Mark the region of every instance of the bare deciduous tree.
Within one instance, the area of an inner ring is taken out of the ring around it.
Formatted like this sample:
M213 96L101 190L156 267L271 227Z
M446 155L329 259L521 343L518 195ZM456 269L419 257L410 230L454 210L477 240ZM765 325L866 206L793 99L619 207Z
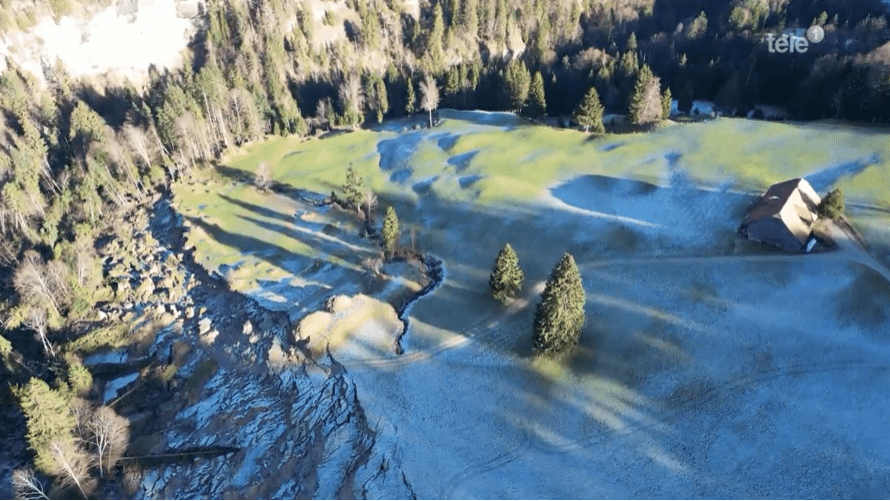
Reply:
M365 98L360 80L358 76L354 74L349 74L340 86L338 90L338 96L345 115L352 123L349 125L353 125L362 121L362 111L364 108L364 102Z
M258 165L257 170L255 174L254 181L256 187L261 190L266 191L270 188L271 184L271 176L270 174L269 163L265 161L261 161Z
M48 500L44 486L36 477L32 469L15 469L12 474L12 482L15 498L22 500Z
M378 204L378 200L376 195L370 190L366 190L362 198L361 207L364 211L365 220L370 222L372 211L376 208Z
M52 267L48 266L36 251L30 250L25 253L24 258L16 271L14 278L14 286L17 292L25 302L35 305L45 304L57 314L61 314L62 301L65 285L64 280L60 280L60 270L58 265L65 266L61 263Z
M74 431L77 437L85 441L89 441L91 437L90 424L94 411L94 406L87 400L83 398L75 396L69 402L68 407L75 420Z
M29 308L28 314L24 321L24 325L28 328L34 331L35 336L41 343L46 353L51 357L55 357L55 349L48 337L48 319L46 309L38 306L33 306Z
M83 496L87 498L93 487L93 480L90 476L89 471L92 465L90 456L76 445L68 441L61 441L55 440L50 445L50 451L55 464L57 477L61 487L69 487L76 486Z
M155 156L154 145L149 141L145 131L131 124L126 124L123 129L123 135L131 148L141 160L147 168L152 169L152 158Z
M420 85L421 97L421 108L428 111L429 115L429 126L433 127L432 115L432 111L438 107L439 101L439 93L437 85L434 78L429 75L428 74Z
M128 444L129 438L129 423L127 419L118 415L115 411L106 405L97 409L93 414L88 424L91 434L91 442L96 448L97 459L100 475L104 477L104 472L110 471L116 464L122 456Z
M132 192L140 199L144 198L143 188L138 171L129 151L121 145L126 144L126 138L122 135L116 134L114 130L106 126L106 139L103 144L104 148L113 160L120 171L122 171L128 182L132 187Z

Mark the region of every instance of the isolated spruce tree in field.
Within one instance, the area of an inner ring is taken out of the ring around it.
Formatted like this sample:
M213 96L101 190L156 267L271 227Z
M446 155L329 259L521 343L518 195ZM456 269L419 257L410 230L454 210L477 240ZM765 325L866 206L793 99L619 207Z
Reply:
M528 110L530 115L536 118L546 115L546 102L543 77L540 72L536 72L532 79L529 91L529 105Z
M517 292L521 290L524 278L524 274L519 266L518 257L511 245L508 242L499 253L496 259L489 281L493 297L502 303L506 303L515 296Z
M602 120L604 108L601 102L597 91L595 87L591 87L576 110L574 116L575 121L584 127L586 132L591 132L600 134L606 132Z
M386 211L383 223L382 233L384 252L389 257L395 253L398 247L399 223L397 215L393 207L389 206Z
M553 355L565 352L577 345L585 320L584 306L586 299L579 271L573 257L567 252L553 270L547 282L536 311L534 323L534 348L538 354Z
M671 92L669 87L666 87L663 92L661 98L661 104L662 112L661 118L664 120L669 120L672 106L672 97Z
M358 174L352 166L349 166L346 175L346 181L343 187L344 197L349 207L354 209L359 210L363 197L362 188L363 180L360 174Z
M821 216L830 219L835 219L842 216L844 214L845 208L844 196L841 189L836 189L831 191L822 199L817 208L817 213Z

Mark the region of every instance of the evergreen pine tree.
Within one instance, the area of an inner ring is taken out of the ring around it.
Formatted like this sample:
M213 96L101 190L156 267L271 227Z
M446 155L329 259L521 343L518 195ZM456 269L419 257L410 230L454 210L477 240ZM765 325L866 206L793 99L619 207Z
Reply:
M417 101L415 89L412 80L409 75L406 82L406 95L405 112L407 115L411 115L417 111L417 106L416 108Z
M458 21L459 25L463 31L471 40L475 40L478 32L479 20L478 13L479 7L478 0L464 0L461 6L461 9Z
M358 210L361 204L363 198L362 187L363 181L362 176L355 171L354 167L350 165L347 170L346 177L346 181L343 187L344 197L350 208Z
M574 118L577 123L585 128L585 132L591 132L599 134L604 133L605 129L602 120L604 108L600 100L599 95L595 87L591 87L586 94L584 98L575 111Z
M457 66L451 66L447 72L445 81L444 92L448 105L456 109L457 103L458 94L460 90L459 71Z
M544 85L542 74L537 71L532 79L529 94L529 111L532 116L539 117L546 114L546 103Z
M636 51L638 47L636 35L632 31L628 38L628 40L626 46L626 50L631 52L635 52Z
M382 234L384 251L387 257L392 256L396 251L398 247L399 223L397 215L393 207L389 206L386 211L383 223Z
M504 77L504 81L510 110L521 111L528 97L531 77L527 68L523 62L517 59L512 59L508 65Z
M54 441L68 442L73 440L72 431L75 425L75 419L68 407L68 403L63 393L59 391L51 389L46 382L36 378L32 378L27 385L15 391L26 419L27 429L27 438L29 446L36 454L35 465L38 470L51 474L55 472L55 466L50 449L50 444Z
M499 253L496 259L493 270L490 276L489 284L494 298L499 301L506 304L510 298L515 297L516 293L521 290L524 277L522 270L519 266L518 257L511 245L508 242Z
M436 3L433 13L433 23L427 41L428 71L436 75L440 73L444 60L444 50L443 43L445 39L445 31L442 6L441 3Z
M659 85L658 80L652 73L648 65L643 65L639 73L632 93L630 98L628 110L628 119L631 123L638 124L647 123L657 119L660 115L661 111L661 102Z
M661 98L661 118L665 120L671 117L670 116L672 105L672 97L671 92L669 87L665 87L664 91Z
M553 270L547 281L535 314L534 327L534 348L537 353L548 355L563 353L577 345L585 320L584 306L586 299L580 274L574 259L570 254L566 253Z
M817 208L817 213L823 217L830 219L835 219L843 216L845 209L844 195L841 189L836 189L831 191L822 199Z

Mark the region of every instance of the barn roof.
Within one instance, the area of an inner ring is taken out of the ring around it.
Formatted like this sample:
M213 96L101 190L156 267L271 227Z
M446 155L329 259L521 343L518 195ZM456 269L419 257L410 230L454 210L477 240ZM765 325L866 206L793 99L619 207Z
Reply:
M812 226L818 218L816 207L821 200L808 182L804 179L794 179L772 185L762 196L759 202L748 214L745 219L744 224L749 224L755 221L767 218L775 218L781 220L786 228L799 241L803 244L810 235Z

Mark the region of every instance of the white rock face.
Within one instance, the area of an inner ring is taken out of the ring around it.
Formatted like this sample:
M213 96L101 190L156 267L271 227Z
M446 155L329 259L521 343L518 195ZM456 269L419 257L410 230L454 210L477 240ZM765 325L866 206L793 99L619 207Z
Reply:
M115 81L126 79L138 86L147 81L148 67L153 64L160 69L180 67L182 60L182 53L195 30L190 16L196 16L200 10L197 0L132 0L117 4L86 17L79 15L64 16L57 25L52 18L45 18L25 33L4 34L0 42L0 56L9 56L24 69L32 73L42 82L41 57L52 64L59 57L73 77L99 76L111 72ZM0 58L0 70L5 69L5 58Z

